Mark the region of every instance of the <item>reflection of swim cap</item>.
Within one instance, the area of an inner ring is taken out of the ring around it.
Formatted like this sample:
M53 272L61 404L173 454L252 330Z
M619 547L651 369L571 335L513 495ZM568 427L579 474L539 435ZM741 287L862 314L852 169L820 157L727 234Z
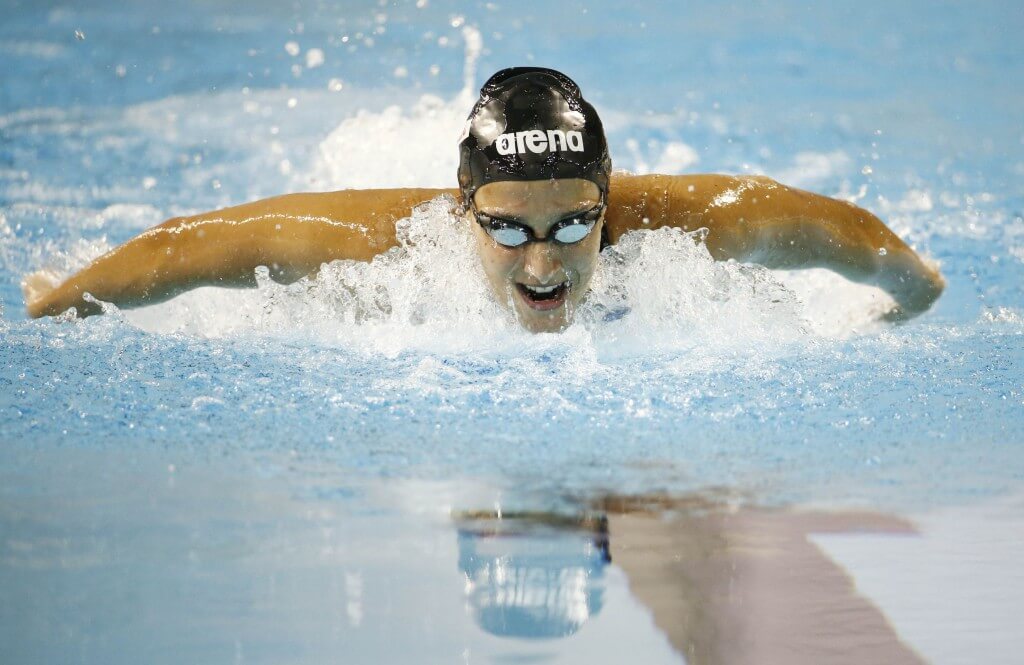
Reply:
M561 521L554 515L516 516L462 518L458 526L459 566L465 576L467 608L481 629L496 636L536 639L560 638L575 634L590 618L602 611L604 590L604 569L609 562L607 546L607 520L582 516ZM549 524L535 522L538 517L546 521L555 520Z
M518 67L500 70L483 85L480 97L469 116L460 145L459 183L464 202L468 203L477 188L494 181L523 181L566 178L580 178L595 182L602 192L607 192L611 164L601 121L593 107L583 99L577 85L565 75L552 69L529 67Z

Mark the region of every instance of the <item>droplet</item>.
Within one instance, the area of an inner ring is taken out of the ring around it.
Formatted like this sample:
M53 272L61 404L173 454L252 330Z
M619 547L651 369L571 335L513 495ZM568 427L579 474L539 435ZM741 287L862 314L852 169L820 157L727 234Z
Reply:
M871 166L867 165L866 165L861 169L861 173L864 175L869 175L873 173L873 170Z
M299 44L294 41L288 41L284 46L285 51L291 56L294 57L298 56L301 50Z
M879 247L878 254L880 256L886 256L887 254L887 249L884 247L880 248Z
M318 48L308 49L306 56L306 66L309 70L323 65L325 61L325 56L324 51Z

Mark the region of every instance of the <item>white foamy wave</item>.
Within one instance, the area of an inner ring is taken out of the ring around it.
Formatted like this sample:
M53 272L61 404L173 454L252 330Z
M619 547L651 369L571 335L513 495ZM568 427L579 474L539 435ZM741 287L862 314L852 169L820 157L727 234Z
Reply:
M360 111L352 117L345 119L319 146L310 173L299 178L299 182L314 181L327 188L428 187L452 187L459 161L455 143L469 110L461 96L448 102L431 95L425 95L407 112L398 106L391 106L380 112Z
M704 235L669 228L631 233L602 254L592 290L577 316L577 322L561 335L532 335L520 329L507 309L497 302L489 290L466 221L453 212L454 200L446 195L417 208L411 217L398 222L399 245L369 262L337 261L322 267L319 274L285 286L271 281L265 268L258 271L258 288L249 292L201 289L166 304L125 313L126 318L145 329L217 337L245 334L310 338L318 343L392 356L411 349L454 354L469 351L503 354L508 350L540 352L553 347L587 350L576 362L590 362L585 358L648 354L653 350L718 350L723 352L780 347L808 335L800 300L765 268L714 261L703 244Z
M779 181L791 186L807 188L817 186L837 176L845 175L849 172L852 161L848 154L842 150L835 150L827 153L810 151L799 152L795 155L791 166L771 175Z
M392 355L411 347L461 349L475 346L474 340L518 334L514 321L489 294L482 270L463 220L452 212L456 202L446 195L417 208L410 217L397 224L398 246L369 262L337 261L322 267L319 275L288 286L276 285L265 278L260 280L266 299L257 322L266 331L296 326L321 338L365 346Z
M638 174L658 173L663 174L679 174L699 162L699 156L696 150L688 144L678 141L671 141L664 143L652 139L647 142L645 149L641 149L640 143L634 139L628 139L624 142L632 163L630 172Z
M580 314L581 321L594 330L598 339L635 346L637 351L645 349L702 347L725 350L749 347L753 344L780 344L805 336L807 325L801 314L801 305L796 296L762 267L714 260L704 244L705 230L689 233L666 227L651 231L637 231L626 235L614 246L605 250L592 292Z
M455 351L478 347L478 340L525 335L509 315L490 295L470 235L462 219L453 212L455 201L446 195L416 208L411 216L397 223L398 246L368 261L336 261L322 266L318 274L285 286L271 281L267 269L257 269L258 288L247 293L233 292L230 306L223 300L224 290L204 289L158 307L173 310L157 316L144 310L128 313L128 318L145 329L181 332L216 337L252 332L269 335L306 336L324 343L391 355L413 348Z
M851 282L835 272L821 268L796 271L773 271L771 275L793 293L801 304L804 318L814 336L839 339L880 330L888 326L882 320L883 315L891 310L896 304L893 298L880 288Z
M456 180L458 157L456 146L474 100L476 64L482 49L482 38L476 27L464 26L462 30L466 45L463 88L450 101L431 95L424 95L407 110L398 105L390 105L382 111L361 110L341 122L319 145L308 172L296 175L295 184L299 186L312 182L323 188L452 187Z

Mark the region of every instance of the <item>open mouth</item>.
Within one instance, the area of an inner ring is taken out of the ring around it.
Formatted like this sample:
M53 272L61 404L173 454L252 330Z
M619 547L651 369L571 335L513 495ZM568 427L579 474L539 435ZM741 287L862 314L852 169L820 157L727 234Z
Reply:
M516 286L528 306L537 310L547 310L554 309L564 304L569 287L568 281L559 284L547 286L529 285L517 282Z

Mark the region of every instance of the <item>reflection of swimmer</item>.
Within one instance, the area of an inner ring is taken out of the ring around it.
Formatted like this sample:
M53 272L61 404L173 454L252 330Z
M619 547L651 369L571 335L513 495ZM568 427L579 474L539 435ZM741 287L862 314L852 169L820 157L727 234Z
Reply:
M809 534L862 532L912 534L912 527L902 520L877 514L775 510L736 506L708 495L658 496L609 496L597 501L593 511L574 517L549 513L463 513L456 517L460 570L465 574L467 605L477 624L492 635L523 638L553 638L571 636L602 609L605 567L612 563L627 576L630 593L651 612L653 620L675 649L694 665L883 663L917 665L923 660L899 638L880 610L858 592L848 575L809 540Z
M602 124L593 107L583 99L575 83L559 72L537 68L512 68L496 73L483 87L460 143L459 189L348 190L329 193L287 195L196 216L169 220L108 253L55 288L41 272L28 276L22 284L31 316L56 315L74 306L81 316L100 312L100 306L85 294L125 308L160 301L198 285L254 286L254 268L268 265L274 279L289 282L317 271L321 264L339 259L368 260L397 244L395 222L409 214L412 207L443 194L457 196L473 234L488 282L501 302L508 303L523 326L532 331L560 330L570 322L574 307L584 298L603 244L614 243L628 231L669 226L691 231L707 228L706 245L714 258L750 261L779 269L827 267L855 281L878 285L898 302L890 318L913 316L927 309L943 290L943 278L872 214L851 204L783 186L765 177L612 175Z
M882 612L858 592L850 576L808 539L814 533L913 533L912 526L899 519L871 513L840 513L734 508L697 497L649 497L631 498L613 497L600 502L608 515L610 551L617 566L627 574L631 593L651 610L656 624L691 665L786 664L839 665L869 663L920 665L924 661L901 640Z
M565 637L574 634L591 617L599 613L603 602L603 568L608 562L606 521L602 518L563 519L547 514L464 514L457 519L459 555L459 567L466 578L467 607L476 622L483 630L498 636L536 639Z

